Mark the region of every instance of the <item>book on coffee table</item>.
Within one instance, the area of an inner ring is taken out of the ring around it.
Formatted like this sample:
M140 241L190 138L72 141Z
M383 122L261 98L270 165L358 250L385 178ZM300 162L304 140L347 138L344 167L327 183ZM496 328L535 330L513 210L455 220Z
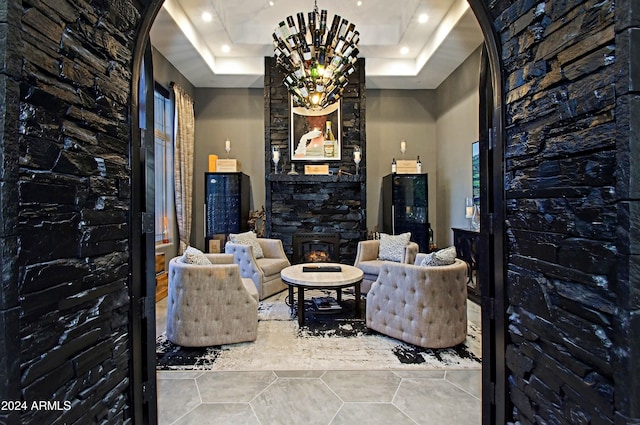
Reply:
M341 307L333 297L313 297L312 299L315 306L318 310L341 310Z
M341 266L337 265L305 265L307 266L303 266L303 272L341 272L342 270Z

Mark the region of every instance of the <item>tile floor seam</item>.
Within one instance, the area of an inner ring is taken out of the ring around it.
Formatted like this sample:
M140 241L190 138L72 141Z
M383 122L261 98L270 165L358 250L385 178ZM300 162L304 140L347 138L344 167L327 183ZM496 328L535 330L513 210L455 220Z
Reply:
M248 404L251 410L251 411L256 419L258 425L262 425L262 421L260 419L251 402L246 403Z
M448 382L455 387L459 389L465 393L469 395L477 400L481 401L481 398L471 393L464 388L451 381L446 381Z
M271 372L275 379L274 379L267 385L264 388L254 395L254 397L250 399L247 403L249 403L249 405L266 390L277 382L280 378L275 372L276 371L268 371ZM245 373L243 372L234 372L237 373Z
M199 399L201 404L203 403L202 393L200 389L200 387L198 383L198 379L196 377L194 380L195 384Z

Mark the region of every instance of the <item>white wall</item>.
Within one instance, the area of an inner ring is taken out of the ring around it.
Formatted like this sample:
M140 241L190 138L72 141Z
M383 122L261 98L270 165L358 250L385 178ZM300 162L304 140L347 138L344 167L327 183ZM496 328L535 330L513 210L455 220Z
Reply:
M437 89L438 108L437 131L437 162L438 188L437 192L438 206L437 220L438 224L434 237L439 247L453 245L452 227L468 227L468 221L465 217L465 198L472 196L472 168L471 161L472 143L478 140L479 129L479 97L478 93L480 54L479 48Z

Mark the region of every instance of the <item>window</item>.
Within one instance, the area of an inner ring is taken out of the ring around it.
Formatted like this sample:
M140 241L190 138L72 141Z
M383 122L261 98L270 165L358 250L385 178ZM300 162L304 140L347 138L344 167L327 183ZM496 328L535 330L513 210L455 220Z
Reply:
M154 153L155 187L155 238L156 244L170 243L173 239L173 223L175 219L174 195L173 160L173 107L169 92L157 83L154 92L154 131L155 149Z

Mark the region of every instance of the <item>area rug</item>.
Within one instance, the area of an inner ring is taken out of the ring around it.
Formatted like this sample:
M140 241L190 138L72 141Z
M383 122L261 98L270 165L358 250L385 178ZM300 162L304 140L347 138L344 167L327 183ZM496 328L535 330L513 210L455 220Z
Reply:
M305 307L306 320L304 326L299 327L295 313L286 303L284 294L259 303L258 339L252 342L200 348L181 347L169 342L163 334L156 339L157 370L202 370L225 371L288 370L366 370L403 369L420 370L481 368L481 333L478 325L469 321L467 340L457 346L445 349L425 349L385 336L367 328L363 318L354 318L353 304L355 300L347 294L344 299L345 308L337 312L317 312L310 300ZM316 294L323 297L328 294Z

